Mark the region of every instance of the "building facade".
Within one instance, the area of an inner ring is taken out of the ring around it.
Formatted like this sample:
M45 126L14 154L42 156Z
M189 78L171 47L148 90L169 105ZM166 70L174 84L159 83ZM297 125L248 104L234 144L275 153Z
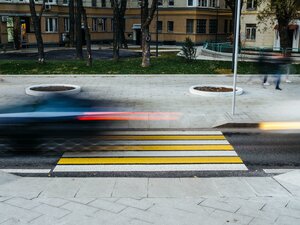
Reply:
M260 48L267 49L280 50L280 39L278 29L277 31L276 21L266 26L265 24L259 24L257 18L258 13L263 9L264 5L257 6L257 0L245 0L242 10L241 23L241 38L243 47L254 48ZM289 26L289 36L291 40L292 46L289 47L295 52L300 52L300 36L299 32L300 22L300 18L291 22Z
M183 42L188 35L195 43L202 43L208 41L223 41L229 36L232 31L232 25L230 9L225 5L224 0L159 0L158 12L155 15L150 27L152 41L156 40L157 35L159 43L170 44L178 44ZM0 44L19 44L23 47L27 47L35 44L36 42L33 28L33 24L29 8L29 0L0 0ZM42 34L45 45L59 45L64 43L64 38L68 34L70 25L69 23L68 0L47 0L46 8L41 19ZM92 42L99 43L111 42L113 35L113 15L110 0L85 0L84 5L86 9ZM129 43L140 44L141 31L140 12L139 0L128 0L128 7L125 18L125 27L126 37ZM35 0L36 4L37 12L39 12L41 6L42 0Z

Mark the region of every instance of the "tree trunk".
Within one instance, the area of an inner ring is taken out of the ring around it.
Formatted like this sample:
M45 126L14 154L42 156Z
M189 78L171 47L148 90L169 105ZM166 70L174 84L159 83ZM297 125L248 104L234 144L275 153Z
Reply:
M13 31L14 47L17 51L18 50L21 48L21 30L20 17L13 17Z
M125 19L124 18L120 19L121 21L120 25L121 29L121 39L122 47L126 49L128 49L128 45L127 40L125 34Z
M119 21L120 27L120 38L121 46L122 46L127 49L128 49L127 38L126 40L125 31L126 27L125 26L125 15L127 4L127 0L122 0L121 4L120 13Z
M75 35L74 37L75 31L74 33L75 29L74 28L75 20L74 11L75 13L74 4L74 0L69 0L69 19L70 25L69 30L70 46L74 47L75 45Z
M118 59L119 61L119 57L120 39L120 5L118 0L111 0L111 6L112 4L114 18L113 23L114 23L113 30L113 59L117 61Z
M289 21L285 20L278 20L278 30L280 38L280 46L282 49L283 54L287 55L285 54L289 53L287 52L287 48L291 48L292 46L291 40L290 40L288 32L289 31L288 29Z
M141 3L141 21L142 41L142 62L141 66L144 67L148 67L151 65L150 62L150 41L151 41L149 29L150 24L154 16L154 14L157 8L158 0L152 0L152 4L149 10L149 5L149 1L147 0L142 0Z
M150 59L151 55L150 50L150 42L146 39L149 38L149 26L148 28L144 28L142 31L142 67L149 67L150 65Z
M83 6L82 0L77 0L76 9L76 58L82 60L83 58L83 53L82 46L83 48L82 32L81 19L82 21L81 9Z
M87 66L92 66L92 59L91 42L90 33L88 25L86 12L83 6L81 10L81 11L83 18L84 24L85 36L86 40L87 54Z
M33 21L34 29L37 43L38 51L38 62L40 63L44 63L45 61L44 46L41 31L41 19L42 13L44 9L45 4L45 0L43 2L43 3L40 14L38 17L37 15L35 7L35 3L34 0L30 0L29 5L31 14Z

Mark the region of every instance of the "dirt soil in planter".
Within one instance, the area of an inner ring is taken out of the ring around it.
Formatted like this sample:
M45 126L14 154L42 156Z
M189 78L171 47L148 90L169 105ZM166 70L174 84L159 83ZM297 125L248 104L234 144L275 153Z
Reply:
M201 87L195 87L194 89L199 91L212 92L232 92L233 90L232 88L220 87L216 87L205 86Z
M47 86L43 87L34 87L29 89L35 91L48 92L62 91L66 91L75 89L74 87L66 86Z

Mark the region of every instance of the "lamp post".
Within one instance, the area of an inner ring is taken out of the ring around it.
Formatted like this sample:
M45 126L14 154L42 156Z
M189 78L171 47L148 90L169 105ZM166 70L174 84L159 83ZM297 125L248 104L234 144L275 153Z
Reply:
M158 9L159 1L157 1L156 6L156 12L157 10L156 15L156 57L158 57L158 26L159 18Z
M236 16L234 34L235 34L234 45L234 59L233 63L234 67L233 82L233 90L232 107L232 115L235 115L236 101L236 91L237 73L238 55L239 34L240 18L240 12L241 0L236 0L235 7L235 14Z

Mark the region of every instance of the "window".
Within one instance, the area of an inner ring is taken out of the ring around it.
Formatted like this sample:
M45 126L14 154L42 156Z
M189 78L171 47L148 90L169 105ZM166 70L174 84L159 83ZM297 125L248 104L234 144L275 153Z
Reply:
M92 30L93 32L97 32L98 30L98 18L92 18Z
M200 34L205 34L206 32L206 19L197 19L197 23L196 32Z
M255 40L256 38L256 24L246 24L246 40Z
M233 31L233 25L232 20L230 20L229 25L229 33L232 33Z
M174 30L174 22L172 21L168 21L167 24L168 29L166 30L169 32L173 32Z
M47 18L46 21L46 27L45 25L46 29L45 28L46 32L57 32L58 25L58 21L57 18Z
M207 7L208 6L207 1L209 0L199 0L199 6L202 7Z
M212 7L216 7L217 6L216 1L217 0L209 0L209 6Z
M217 33L217 20L216 19L213 19L209 20L209 32L210 34L215 33Z
M189 5L187 6L194 6L194 1L192 0L188 0L187 4Z
M64 26L64 32L69 32L70 22L69 18L68 17L64 17L66 18L63 18L64 24L63 22Z
M193 33L194 31L194 27L193 29L194 25L194 20L192 19L187 19L186 22L186 32L189 33Z
M6 24L7 26L7 33L8 37L7 35L8 41L9 43L14 42L14 33L13 29L14 29L13 19L12 17L8 17L7 20Z
M163 1L162 0L158 0L158 6L162 6L163 5Z
M163 26L163 22L161 21L157 21L157 30L160 34L162 32Z
M106 7L106 0L101 0L101 7Z
M255 10L257 6L257 0L247 0L247 9L250 10Z
M102 18L100 24L102 27L101 31L106 31L107 29L107 18Z
M92 0L91 2L91 6L94 7L98 6L97 5L97 0Z
M49 5L52 5L57 4L57 0L45 0L45 3Z
M68 5L69 4L69 0L63 0L63 5Z
M168 6L174 6L174 0L168 0Z

